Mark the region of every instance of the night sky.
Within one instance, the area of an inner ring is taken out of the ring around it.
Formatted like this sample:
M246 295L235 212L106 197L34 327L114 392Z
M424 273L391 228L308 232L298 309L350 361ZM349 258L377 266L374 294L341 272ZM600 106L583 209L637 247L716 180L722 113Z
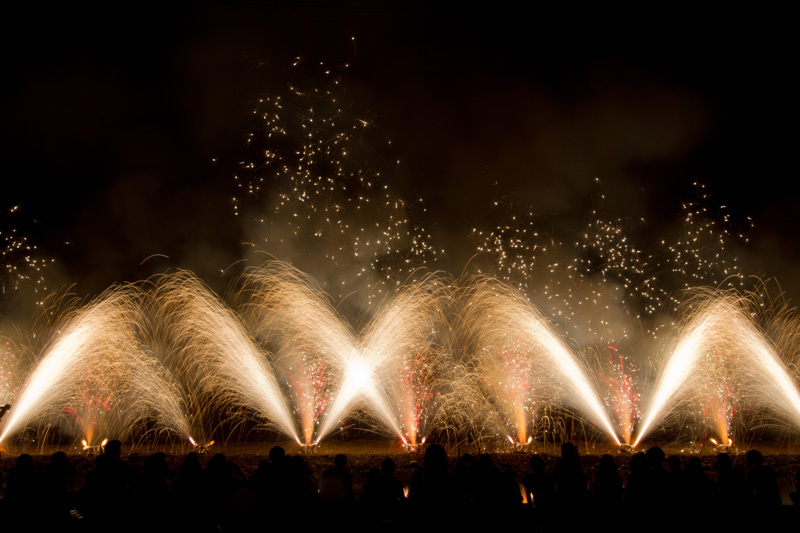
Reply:
M354 153L367 166L381 168L384 182L409 203L421 197L427 209L424 221L433 241L448 250L439 267L459 274L474 253L469 232L492 222L492 200L578 229L594 206L616 217L637 221L638 239L655 240L678 219L682 202L693 198L693 182L705 183L715 205L726 205L735 224L754 221L750 244L736 251L747 274L776 278L795 304L800 296L799 253L795 238L798 192L796 154L797 93L795 48L787 17L777 13L544 12L491 9L468 12L429 9L420 4L369 6L339 3L339 7L242 2L147 10L135 4L108 12L22 8L5 16L1 34L3 54L2 113L3 209L20 204L13 222L38 245L39 254L56 259L48 274L52 286L73 285L77 294L93 296L112 284L188 267L217 290L226 286L219 272L250 254L252 208L238 218L232 214L233 175L245 151L245 138L255 126L252 110L259 96L285 89L292 59L351 66L342 76L348 111L369 120L372 139L391 139L391 152ZM606 198L598 207L599 186Z

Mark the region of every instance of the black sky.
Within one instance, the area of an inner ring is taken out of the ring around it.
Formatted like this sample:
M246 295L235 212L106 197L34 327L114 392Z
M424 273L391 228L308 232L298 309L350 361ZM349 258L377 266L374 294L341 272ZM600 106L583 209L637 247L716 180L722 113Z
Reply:
M353 64L346 80L353 107L373 118L382 135L389 137L402 164L384 178L402 195L422 196L433 214L433 235L451 241L484 221L488 198L497 194L542 214L586 213L599 178L609 199L604 207L617 216L645 217L653 234L675 220L682 201L691 198L693 181L706 183L719 204L727 204L736 219L752 216L756 224L750 249L741 252L753 274L776 277L795 301L800 294L795 219L798 196L795 156L797 114L794 45L787 18L779 13L692 12L516 12L507 7L460 13L418 5L299 5L239 2L153 10L129 3L120 11L45 10L43 6L13 10L3 21L2 147L4 207L21 203L20 223L35 239L43 253L56 258L59 282L76 284L80 293L95 294L115 282L134 281L166 268L189 267L213 285L221 269L243 257L244 229L231 212L232 170L252 123L251 112L256 97L283 84L280 73L294 56ZM461 269L472 251L450 251L453 270ZM151 254L166 254L170 261L139 264Z

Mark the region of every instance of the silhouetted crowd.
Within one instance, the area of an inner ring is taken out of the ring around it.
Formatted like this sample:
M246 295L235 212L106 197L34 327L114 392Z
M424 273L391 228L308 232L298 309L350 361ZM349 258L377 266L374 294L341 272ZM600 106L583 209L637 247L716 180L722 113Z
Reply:
M763 456L753 449L746 454L747 468L736 467L728 454L719 454L710 476L698 457L668 457L657 446L631 456L604 455L593 471L585 471L577 448L569 442L562 445L560 458L550 472L542 456L532 455L527 473L497 466L490 455L461 455L451 469L445 449L437 444L428 445L421 465L414 463L408 487L395 476L395 462L390 458L362 475L356 489L345 455L338 455L318 480L303 455L287 456L282 448L275 446L249 477L222 454L213 455L204 469L197 453L188 453L178 471L169 468L165 453L151 454L138 469L121 458L121 443L109 442L80 488L75 486L75 468L63 452L54 453L43 472L35 468L30 454L21 454L6 475L0 518L0 531L169 531L206 532L339 529L350 531L491 531L512 529L516 531L576 531L616 529L638 531L759 531L772 528L800 529L800 497L793 491L790 496L795 505L782 505L774 470L764 465ZM616 461L627 460L629 471L624 484Z

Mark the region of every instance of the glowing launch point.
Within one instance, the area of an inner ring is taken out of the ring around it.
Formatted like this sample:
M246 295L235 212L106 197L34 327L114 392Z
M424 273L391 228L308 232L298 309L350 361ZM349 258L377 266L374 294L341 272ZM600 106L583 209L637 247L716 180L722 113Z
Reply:
M194 452L198 454L204 454L208 453L211 446L214 445L214 439L206 443L199 443L195 441L192 437L189 437L188 441L192 444Z
M315 442L310 444L298 443L300 447L300 452L303 454L312 454L316 453L318 444L319 443Z
M709 438L709 442L714 446L717 453L730 453L733 449L733 442L732 438L727 438L727 442L719 442L714 438Z
M108 439L106 438L98 445L92 445L85 439L81 440L83 455L99 455L103 453L106 445L108 443Z
M529 447L533 441L533 436L529 436L527 440L523 442L519 441L517 438L513 438L510 436L506 436L510 444L512 452L519 453L527 451Z
M425 444L427 437L423 437L419 443L412 441L406 439L401 436L400 446L403 451L409 453L413 453L419 451L421 447Z

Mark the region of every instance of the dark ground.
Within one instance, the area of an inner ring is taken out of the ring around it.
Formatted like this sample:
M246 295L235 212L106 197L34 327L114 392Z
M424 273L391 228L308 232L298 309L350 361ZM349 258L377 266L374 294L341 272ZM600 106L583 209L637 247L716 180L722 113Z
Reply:
M379 468L386 457L390 455L397 465L396 475L408 488L414 468L414 462L422 463L424 448L418 452L406 453L387 441L358 440L347 442L330 441L322 444L316 453L304 454L317 479L321 480L323 471L332 465L336 453L347 454L349 470L353 473L354 489L359 492L371 467ZM242 443L212 446L209 453L200 456L204 467L215 453L223 453L248 477L254 472L259 462L268 458L269 449L276 444L282 446L290 456L300 453L300 447L291 442L273 443ZM52 453L58 450L66 451L75 469L77 489L83 485L87 473L94 468L95 457L83 455L76 447L48 447L28 450L11 450L0 455L0 469L6 474L13 467L19 453L31 453L36 468L42 472ZM765 464L774 469L784 505L790 505L789 492L795 490L794 477L800 466L800 454L778 448L758 447L765 457ZM189 446L167 445L160 447L123 445L123 458L140 471L147 456L158 451L165 451L170 469L177 470L182 463L185 454L192 450ZM588 451L582 447L580 456L587 479L591 484L592 474L604 453L610 453L615 459L624 482L627 478L630 455L615 450L598 448ZM534 452L491 453L494 462L502 469L513 467L519 482L529 469L529 459ZM712 451L694 454L664 446L667 456L679 455L685 468L690 456L699 456L709 477L715 479L716 454ZM470 453L476 456L481 452L474 447L448 447L451 472L460 454ZM554 448L535 451L547 462L547 471L551 472L559 458L558 449ZM745 449L729 452L736 466L746 470Z

